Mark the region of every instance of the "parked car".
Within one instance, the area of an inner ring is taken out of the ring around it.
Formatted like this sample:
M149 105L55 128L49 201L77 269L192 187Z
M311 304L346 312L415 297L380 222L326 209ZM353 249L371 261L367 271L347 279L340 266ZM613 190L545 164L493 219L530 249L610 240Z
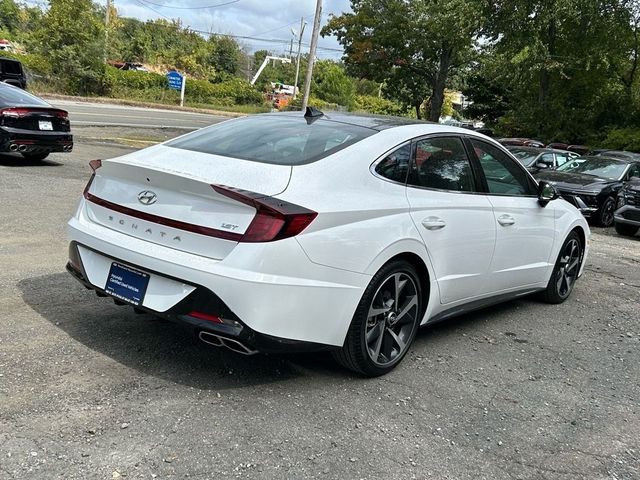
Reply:
M626 236L634 236L640 229L640 177L634 175L618 194L617 209L614 213L615 228L618 234Z
M588 155L590 151L590 147L583 145L568 145L566 149L568 151L576 153L583 156Z
M586 146L582 145L575 145L563 143L554 142L547 145L546 148L562 150L569 151L576 154L581 155L586 155L590 152L590 148Z
M630 160L640 161L640 154L632 152L627 151L609 150L599 150L594 154L597 156L603 156L615 158L629 159Z
M27 79L24 70L20 61L9 58L0 57L0 82L6 83L20 88L25 89L27 84Z
M249 355L257 352L330 349L341 364L366 376L382 375L394 368L408 351L418 327L511 298L537 292L549 303L560 303L567 299L584 266L590 232L586 221L573 206L560 200L552 185L537 182L498 142L470 130L403 119L330 114L307 108L306 114L291 112L257 115L227 121L119 158L90 162L94 172L68 229L70 239L68 271L85 286L122 304L194 326L201 340Z
M587 217L591 218L598 226L609 227L614 224L614 212L618 193L626 182L633 176L640 176L640 163L632 160L599 156L591 156L589 157L581 157L568 162L554 171L542 171L536 175L537 179L547 181L555 185L561 196L570 203L575 206Z
M542 149L535 147L506 146L507 150L531 172L535 174L541 170L548 169L555 169L572 159L580 156L576 153L563 150L552 149L548 148Z
M0 83L0 152L15 152L30 160L37 161L43 160L52 152L70 152L73 147L73 139L70 129L68 114L65 110L56 108L39 98L17 87Z
M531 147L544 148L544 143L540 141L531 139L523 138L502 138L498 140L502 145L507 146L527 146Z

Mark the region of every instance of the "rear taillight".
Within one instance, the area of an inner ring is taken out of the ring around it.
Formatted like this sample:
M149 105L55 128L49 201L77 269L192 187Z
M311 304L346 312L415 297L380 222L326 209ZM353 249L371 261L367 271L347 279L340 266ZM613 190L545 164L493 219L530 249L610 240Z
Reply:
M24 116L30 113L30 110L26 108L19 108L14 107L10 108L0 109L0 116L16 118Z
M89 162L89 165L92 170L92 174L86 186L85 187L83 194L85 198L87 198L88 192L93 181L95 177L96 172L102 165L102 161L98 159Z
M217 193L252 207L256 209L256 215L245 232L237 241L244 242L268 242L291 237L299 234L316 218L317 213L301 206L271 197L248 191L221 185L211 185Z
M63 110L59 110L55 112L55 116L60 119L63 120L68 120L68 112Z

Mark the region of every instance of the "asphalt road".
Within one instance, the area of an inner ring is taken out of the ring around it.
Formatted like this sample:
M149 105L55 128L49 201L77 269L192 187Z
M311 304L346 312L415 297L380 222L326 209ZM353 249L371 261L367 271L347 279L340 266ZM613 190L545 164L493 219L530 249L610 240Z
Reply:
M640 476L640 323L640 238L621 238L611 230L596 229L586 272L570 299L558 307L523 298L421 331L404 362L387 377L363 380L340 368L325 354L246 357L197 343L177 325L134 313L86 290L64 271L67 255L65 225L89 176L88 159L121 155L132 148L96 139L94 130L77 129L73 154L56 154L41 164L27 164L14 155L0 155L0 479L231 478L274 479L408 479L637 480ZM155 131L130 129L129 133L148 136ZM121 137L106 127L104 135Z
M50 100L53 105L69 111L72 126L122 126L138 128L174 128L188 130L192 130L204 127L229 118L224 116L181 111L144 108L118 105L72 101Z

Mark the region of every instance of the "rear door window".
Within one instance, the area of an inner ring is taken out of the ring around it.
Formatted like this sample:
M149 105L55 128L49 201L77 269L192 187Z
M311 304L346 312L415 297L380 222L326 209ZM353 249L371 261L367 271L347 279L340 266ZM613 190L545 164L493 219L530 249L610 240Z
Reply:
M378 132L372 129L350 124L321 119L308 123L303 116L283 115L257 115L220 123L187 135L166 143L170 147L228 157L280 165L300 165L316 161L362 140Z
M414 164L412 166L408 184L420 187L461 192L472 192L476 191L473 173L469 159L461 139L456 137L436 137L420 139L415 142Z
M17 75L21 75L22 71L21 64L16 61L6 60L2 60L0 63L1 68L3 73L8 74Z

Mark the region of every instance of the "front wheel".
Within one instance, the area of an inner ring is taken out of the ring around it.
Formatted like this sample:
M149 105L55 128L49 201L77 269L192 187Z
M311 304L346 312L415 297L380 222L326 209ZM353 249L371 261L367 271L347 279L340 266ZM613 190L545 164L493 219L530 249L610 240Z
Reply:
M548 303L555 304L562 303L568 298L572 291L579 274L581 262L583 257L583 248L580 236L574 231L569 234L561 249L552 274L545 291L542 292L542 299Z
M41 161L48 157L49 153L48 152L30 153L23 153L25 152L21 153L24 158L31 161Z
M616 222L615 225L615 229L618 234L624 236L633 236L637 233L640 228L640 227L634 225Z
M415 269L409 262L398 260L387 264L374 276L366 289L354 315L343 347L333 354L335 359L344 366L358 373L371 377L380 376L392 370L402 360L414 339L419 326L422 307L421 284Z
M613 197L607 197L602 206L598 212L596 219L598 226L605 227L611 227L614 222L615 201Z

